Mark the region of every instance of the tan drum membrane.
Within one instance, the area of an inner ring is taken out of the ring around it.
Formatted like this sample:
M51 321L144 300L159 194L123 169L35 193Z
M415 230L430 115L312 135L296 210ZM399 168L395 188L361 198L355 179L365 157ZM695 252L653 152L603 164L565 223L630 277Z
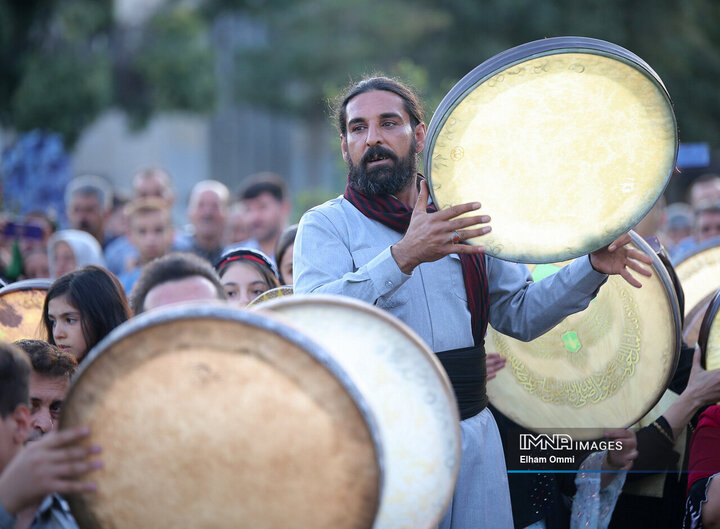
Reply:
M388 313L361 301L341 296L315 295L297 295L266 302L259 307L278 315L327 349L355 382L367 401L376 418L385 455L384 482L379 511L373 529L433 529L446 510L454 489L460 461L460 437L458 412L450 382L435 356L416 334L398 319Z
M706 370L720 369L720 324L718 324L718 312L720 312L720 289L713 296L704 315L699 334L698 342L702 350L703 365Z
M45 328L42 321L42 311L45 298L51 283L50 279L33 279L13 283L0 289L0 340L8 342L24 339L47 339Z
M524 263L550 263L570 259L604 246L631 228L649 211L662 192L674 168L677 145L676 127L672 107L662 84L636 63L615 55L587 50L558 49L517 61L477 79L477 84L457 98L456 105L434 116L429 131L430 142L426 170L435 203L441 208L472 201L483 203L480 212L491 216L492 233L469 242L485 246L490 255Z
M643 288L637 289L629 285L619 276L611 276L601 288L597 297L584 311L570 316L543 336L527 343L505 336L489 327L485 349L507 358L507 363L488 384L488 393L492 404L513 421L531 430L548 429L560 432L578 428L584 430L571 432L577 438L592 438L602 436L602 429L626 427L636 422L657 402L676 367L680 341L679 317L676 298L666 271L655 255L652 279L638 276ZM556 265L539 265L532 270L536 280L552 272ZM635 245L647 253L652 251L633 233Z
M686 315L705 298L712 295L720 286L720 247L717 240L709 241L712 245L702 245L694 252L683 258L674 266L683 287L685 295L685 309Z
M184 306L166 310L170 317L152 311L116 332L92 352L91 362L74 383L63 410L62 428L88 423L92 431L92 442L102 445L105 468L92 477L98 482L97 494L72 498L72 509L82 526L124 528L155 527L349 528L371 528L377 508L381 474L371 432L354 399L303 340L291 340L275 321L229 308Z

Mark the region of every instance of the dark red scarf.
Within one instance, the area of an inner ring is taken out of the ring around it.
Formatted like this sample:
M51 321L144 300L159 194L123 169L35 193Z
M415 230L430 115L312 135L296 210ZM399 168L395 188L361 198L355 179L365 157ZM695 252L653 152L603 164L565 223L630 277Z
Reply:
M488 321L489 301L488 281L485 266L484 256L480 254L459 254L462 268L469 309L471 314L471 323L474 341L476 346L483 344ZM409 225L413 210L395 197L388 195L369 197L348 184L343 197L367 217L377 221L399 233L404 235ZM428 212L437 212L436 208L432 205L428 207Z

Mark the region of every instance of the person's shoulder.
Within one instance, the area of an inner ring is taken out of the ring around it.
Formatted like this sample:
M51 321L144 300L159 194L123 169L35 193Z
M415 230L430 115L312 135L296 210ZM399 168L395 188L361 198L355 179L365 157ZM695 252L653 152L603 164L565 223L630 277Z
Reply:
M349 202L342 196L337 197L329 200L310 209L303 214L303 220L314 218L325 217L331 220L339 219L346 216L348 212L348 207L352 208Z

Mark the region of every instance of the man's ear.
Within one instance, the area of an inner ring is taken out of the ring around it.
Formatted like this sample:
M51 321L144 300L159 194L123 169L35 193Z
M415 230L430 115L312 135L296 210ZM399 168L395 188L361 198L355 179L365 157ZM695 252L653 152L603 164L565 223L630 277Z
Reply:
M341 148L343 159L347 164L348 161L348 150L347 143L346 139L344 135L340 135L341 141Z
M426 138L426 129L425 124L422 122L415 127L414 132L415 140L418 154L422 152L425 144Z
M30 413L28 407L23 404L19 404L12 414L15 425L15 430L13 433L13 441L19 446L23 446L29 436L30 428Z

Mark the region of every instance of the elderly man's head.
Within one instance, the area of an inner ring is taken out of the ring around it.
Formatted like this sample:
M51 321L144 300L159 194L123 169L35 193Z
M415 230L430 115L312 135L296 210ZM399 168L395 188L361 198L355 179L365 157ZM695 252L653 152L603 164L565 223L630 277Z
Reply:
M707 203L702 203L695 209L694 224L693 232L696 240L700 242L713 238L720 237L720 200Z
M162 199L171 207L174 201L174 193L171 178L168 172L161 168L157 167L153 167L138 171L133 177L132 182L132 200L153 198Z
M56 427L62 405L69 387L71 377L77 367L77 361L73 355L62 351L55 346L40 340L20 340L13 343L27 354L32 366L30 377L29 395L30 399L30 429L29 440L35 440L50 432Z
M65 203L70 227L90 233L102 245L104 241L105 229L105 223L112 209L113 198L112 193L112 188L106 180L96 175L84 175L74 178L68 185L65 192Z
M198 247L208 251L214 250L222 245L229 203L229 192L226 186L219 181L211 180L205 180L196 184L191 191L188 208L188 216L195 230L195 242Z

